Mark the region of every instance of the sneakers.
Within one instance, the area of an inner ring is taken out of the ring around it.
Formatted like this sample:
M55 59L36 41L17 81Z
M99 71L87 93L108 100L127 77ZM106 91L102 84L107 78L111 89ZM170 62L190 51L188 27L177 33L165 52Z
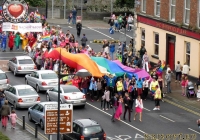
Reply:
M154 108L153 110L158 110L158 108Z

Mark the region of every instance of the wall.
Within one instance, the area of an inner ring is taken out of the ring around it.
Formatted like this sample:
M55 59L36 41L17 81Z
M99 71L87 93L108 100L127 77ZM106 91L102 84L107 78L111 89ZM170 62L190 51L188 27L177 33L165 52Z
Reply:
M154 32L160 33L159 34L159 59L162 60L166 60L166 33L176 36L175 53L175 62L180 61L182 65L183 64L184 64L186 57L186 50L185 41L189 42L191 43L190 66L191 70L189 74L190 75L194 77L198 77L200 73L200 61L199 57L200 51L200 42L197 40L187 37L183 36L170 32L157 28L141 23L138 23L138 27L136 31L137 32L137 36L136 40L137 44L136 46L138 51L140 49L141 43L141 27L145 29L145 46L147 51L150 58L150 61L156 63L158 62L158 59L153 58L150 56L154 54Z

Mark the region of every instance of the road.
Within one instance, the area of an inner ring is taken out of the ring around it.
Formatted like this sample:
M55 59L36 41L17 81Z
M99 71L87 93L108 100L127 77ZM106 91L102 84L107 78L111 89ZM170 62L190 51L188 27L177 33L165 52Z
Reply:
M74 108L74 119L81 118L91 118L95 120L100 124L101 124L105 131L107 135L107 139L112 140L125 140L144 139L145 133L152 134L163 134L167 135L168 134L182 134L182 139L184 134L195 134L197 138L196 139L200 138L200 134L196 124L197 116L177 107L165 102L161 102L161 111L153 111L154 106L154 102L148 100L143 102L145 108L143 112L143 122L139 122L138 120L130 122L126 121L118 121L114 123L110 121L112 110L104 111L100 109L100 102L90 102L89 99L85 108L86 109ZM122 33L117 32L113 35L110 35L108 29L90 29L85 27L81 33L85 33L89 40L89 41L93 41L95 39L107 39L112 38L117 40ZM15 77L11 72L7 72L7 75L10 80L10 84L13 85L21 84L25 84L24 76ZM16 55L23 55L23 52L8 52L4 53L0 52L0 60L7 60ZM22 115L25 115L26 123L33 127L34 127L34 123L28 121L27 109L16 110L19 118L22 118ZM96 51L101 51L102 45L98 44L94 44L89 42L89 45ZM76 34L76 32L73 28L67 26L63 29L65 33L66 30L70 30L72 34ZM45 93L39 93L40 97L41 97L41 101L46 101ZM132 32L127 32L127 44L130 40L129 36L131 36ZM43 135L43 132L40 128L39 130ZM53 139L56 139L56 136L53 136Z

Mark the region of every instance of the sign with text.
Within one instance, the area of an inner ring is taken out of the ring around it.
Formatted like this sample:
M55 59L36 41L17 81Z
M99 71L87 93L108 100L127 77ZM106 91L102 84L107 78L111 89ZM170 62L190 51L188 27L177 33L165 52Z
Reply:
M49 104L45 105L45 134L57 134L57 130L58 112L58 105L56 104ZM60 107L60 132L61 134L66 133L72 133L72 128L73 124L72 119L73 121L73 105L71 104L61 104Z

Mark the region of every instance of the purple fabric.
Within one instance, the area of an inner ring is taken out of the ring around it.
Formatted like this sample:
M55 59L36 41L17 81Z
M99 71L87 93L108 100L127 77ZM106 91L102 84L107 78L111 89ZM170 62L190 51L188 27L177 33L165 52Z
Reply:
M114 62L119 66L126 71L132 72L135 73L133 72L138 71L134 69L124 65L118 60L114 60L113 62Z

